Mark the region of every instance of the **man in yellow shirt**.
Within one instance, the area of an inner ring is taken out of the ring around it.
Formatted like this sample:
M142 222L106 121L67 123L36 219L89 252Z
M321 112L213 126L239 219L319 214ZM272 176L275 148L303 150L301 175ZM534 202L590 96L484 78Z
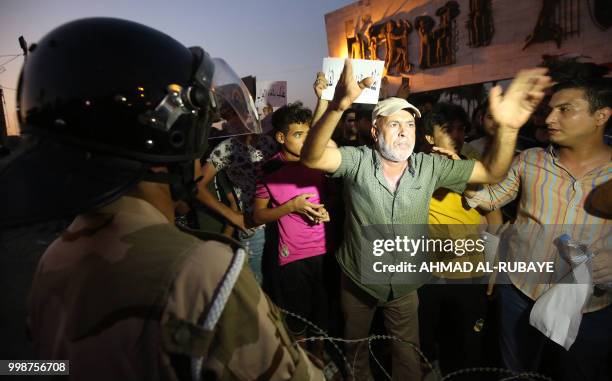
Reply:
M419 316L421 348L430 360L438 359L443 375L463 368L484 365L483 336L480 332L486 311L486 287L482 282L482 275L474 272L446 272L434 273L433 281L419 289ZM434 192L429 208L430 235L445 239L478 238L478 227L483 217L477 210L467 207L461 194L441 188ZM423 119L424 136L428 144L444 149L456 159L462 158L479 159L478 153L463 143L468 120L467 115L461 106L439 102ZM439 261L472 262L476 268L476 263L484 261L484 252L469 252L462 255L458 253L446 253L436 258ZM443 316L452 316L452 319L443 319Z

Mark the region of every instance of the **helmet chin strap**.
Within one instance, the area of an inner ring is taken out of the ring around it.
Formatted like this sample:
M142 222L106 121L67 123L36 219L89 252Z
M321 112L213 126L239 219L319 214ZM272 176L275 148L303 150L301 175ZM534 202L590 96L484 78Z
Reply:
M202 176L194 180L194 162L167 163L168 172L155 172L150 170L143 176L142 180L158 183L167 184L170 186L170 190L173 201L184 201L189 204L196 199L197 191L197 184L202 178Z
M155 172L149 169L141 180L167 184L170 186L170 190L173 201L185 201L189 206L196 200L197 190L197 184L203 177L203 175L194 180L195 173L194 170L194 160L190 160L166 164L167 171L163 172ZM206 112L206 118L199 121L195 120L193 122L194 128L198 128L199 125L203 125L204 136L202 139L206 140L210 131L209 127L211 118L210 113Z
M197 183L203 178L201 176L194 180L194 163L192 162L175 163L167 165L169 173L175 173L179 175L181 181L170 184L171 195L174 201L184 201L190 204L196 199L197 191Z

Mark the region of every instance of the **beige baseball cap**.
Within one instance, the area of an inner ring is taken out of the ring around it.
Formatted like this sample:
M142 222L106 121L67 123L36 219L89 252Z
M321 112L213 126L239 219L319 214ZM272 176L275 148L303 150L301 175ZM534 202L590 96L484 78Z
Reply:
M393 114L400 110L407 109L413 111L416 116L420 118L421 114L417 107L416 107L404 99L395 97L391 97L378 102L374 108L372 114L372 124L380 116L388 116Z

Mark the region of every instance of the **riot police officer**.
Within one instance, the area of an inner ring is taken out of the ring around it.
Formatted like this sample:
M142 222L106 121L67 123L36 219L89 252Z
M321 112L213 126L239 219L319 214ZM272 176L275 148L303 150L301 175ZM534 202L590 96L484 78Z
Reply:
M179 230L173 223L175 203L194 194L194 160L203 155L210 125L218 118L218 109L230 106L250 132L259 132L258 120L246 88L223 60L211 58L202 48L188 48L161 32L133 22L108 18L91 18L70 22L48 33L37 45L31 47L19 79L18 111L23 140L18 149L0 161L0 227L78 215L67 229L49 246L38 264L28 304L28 324L37 354L42 359L70 360L70 375L75 379L167 380L186 379L322 379L322 373L288 337L277 308L269 302L244 264L245 251L231 242Z

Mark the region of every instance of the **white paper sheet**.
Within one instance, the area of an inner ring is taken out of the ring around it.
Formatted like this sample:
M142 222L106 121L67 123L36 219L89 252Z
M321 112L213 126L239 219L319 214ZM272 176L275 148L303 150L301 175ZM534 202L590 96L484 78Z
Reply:
M371 75L374 79L372 86L363 90L359 97L353 103L376 104L378 101L382 76L384 69L384 61L374 60L352 59L351 62L355 79L359 81ZM327 87L322 94L322 99L327 100L332 100L334 95L335 87L342 72L344 65L345 59L341 58L334 58L328 57L323 59L323 66L322 70L327 80Z

